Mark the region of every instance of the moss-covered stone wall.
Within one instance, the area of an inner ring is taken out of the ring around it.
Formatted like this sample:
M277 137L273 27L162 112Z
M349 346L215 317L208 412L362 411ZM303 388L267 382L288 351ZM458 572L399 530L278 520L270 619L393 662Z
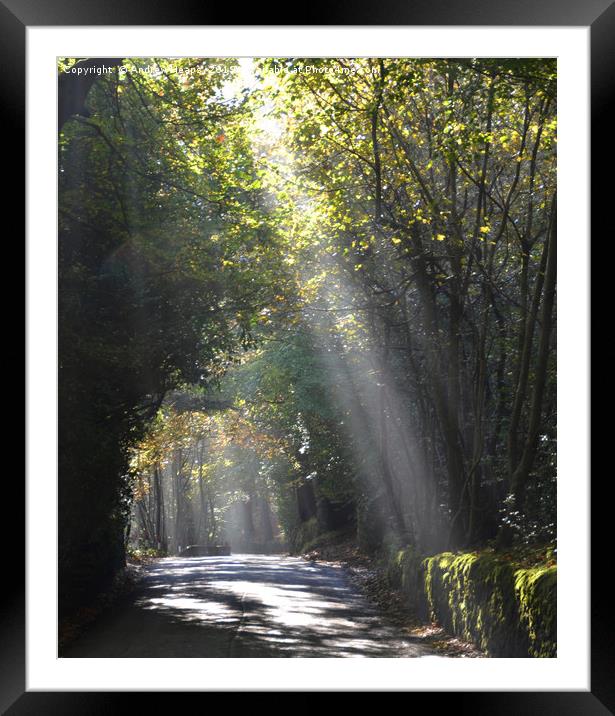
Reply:
M411 605L423 616L442 625L448 632L475 643L491 657L556 657L556 598L557 566L522 567L505 556L494 552L444 553L421 560L410 547L392 554L388 568L390 581L406 594Z

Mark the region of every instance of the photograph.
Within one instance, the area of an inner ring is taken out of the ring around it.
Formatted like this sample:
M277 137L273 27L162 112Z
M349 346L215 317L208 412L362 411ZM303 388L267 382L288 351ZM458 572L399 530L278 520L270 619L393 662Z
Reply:
M237 658L557 659L557 580L558 547L557 400L558 59L554 57L210 56L139 56L127 57L57 57L58 612L57 637L59 661L86 658Z

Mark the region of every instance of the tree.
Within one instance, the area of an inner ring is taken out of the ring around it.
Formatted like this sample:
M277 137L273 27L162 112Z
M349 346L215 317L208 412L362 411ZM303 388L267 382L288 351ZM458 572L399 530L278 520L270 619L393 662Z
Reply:
M67 609L108 582L124 561L124 536L131 491L128 469L130 450L141 437L170 389L183 382L205 385L217 379L221 365L250 344L252 327L263 305L270 303L269 275L278 272L263 220L263 203L248 141L241 101L229 101L221 94L225 79L207 60L151 60L126 61L127 72L102 75L88 92L88 110L65 124L60 134L59 301L59 426L60 604ZM77 87L79 97L65 100L72 108L84 93ZM198 79L187 83L191 70ZM231 72L233 61L224 61ZM218 141L223 126L224 142Z

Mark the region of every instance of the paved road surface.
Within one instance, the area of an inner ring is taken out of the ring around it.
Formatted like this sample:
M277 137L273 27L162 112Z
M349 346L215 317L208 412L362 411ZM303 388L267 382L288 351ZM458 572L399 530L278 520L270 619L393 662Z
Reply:
M62 656L71 657L405 657L433 656L434 652L424 645L403 636L388 624L348 579L343 568L307 562L295 556L234 555L229 557L166 558L147 567L144 585L131 601L107 614L67 649Z

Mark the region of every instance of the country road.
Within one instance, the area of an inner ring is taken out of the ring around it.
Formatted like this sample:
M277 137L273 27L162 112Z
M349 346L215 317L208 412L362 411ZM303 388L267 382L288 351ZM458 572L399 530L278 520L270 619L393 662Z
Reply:
M227 557L167 558L147 566L143 584L130 600L110 611L62 653L62 657L407 657L435 656L435 652L427 646L401 634L366 600L341 567L308 562L298 557L254 555L235 555Z

